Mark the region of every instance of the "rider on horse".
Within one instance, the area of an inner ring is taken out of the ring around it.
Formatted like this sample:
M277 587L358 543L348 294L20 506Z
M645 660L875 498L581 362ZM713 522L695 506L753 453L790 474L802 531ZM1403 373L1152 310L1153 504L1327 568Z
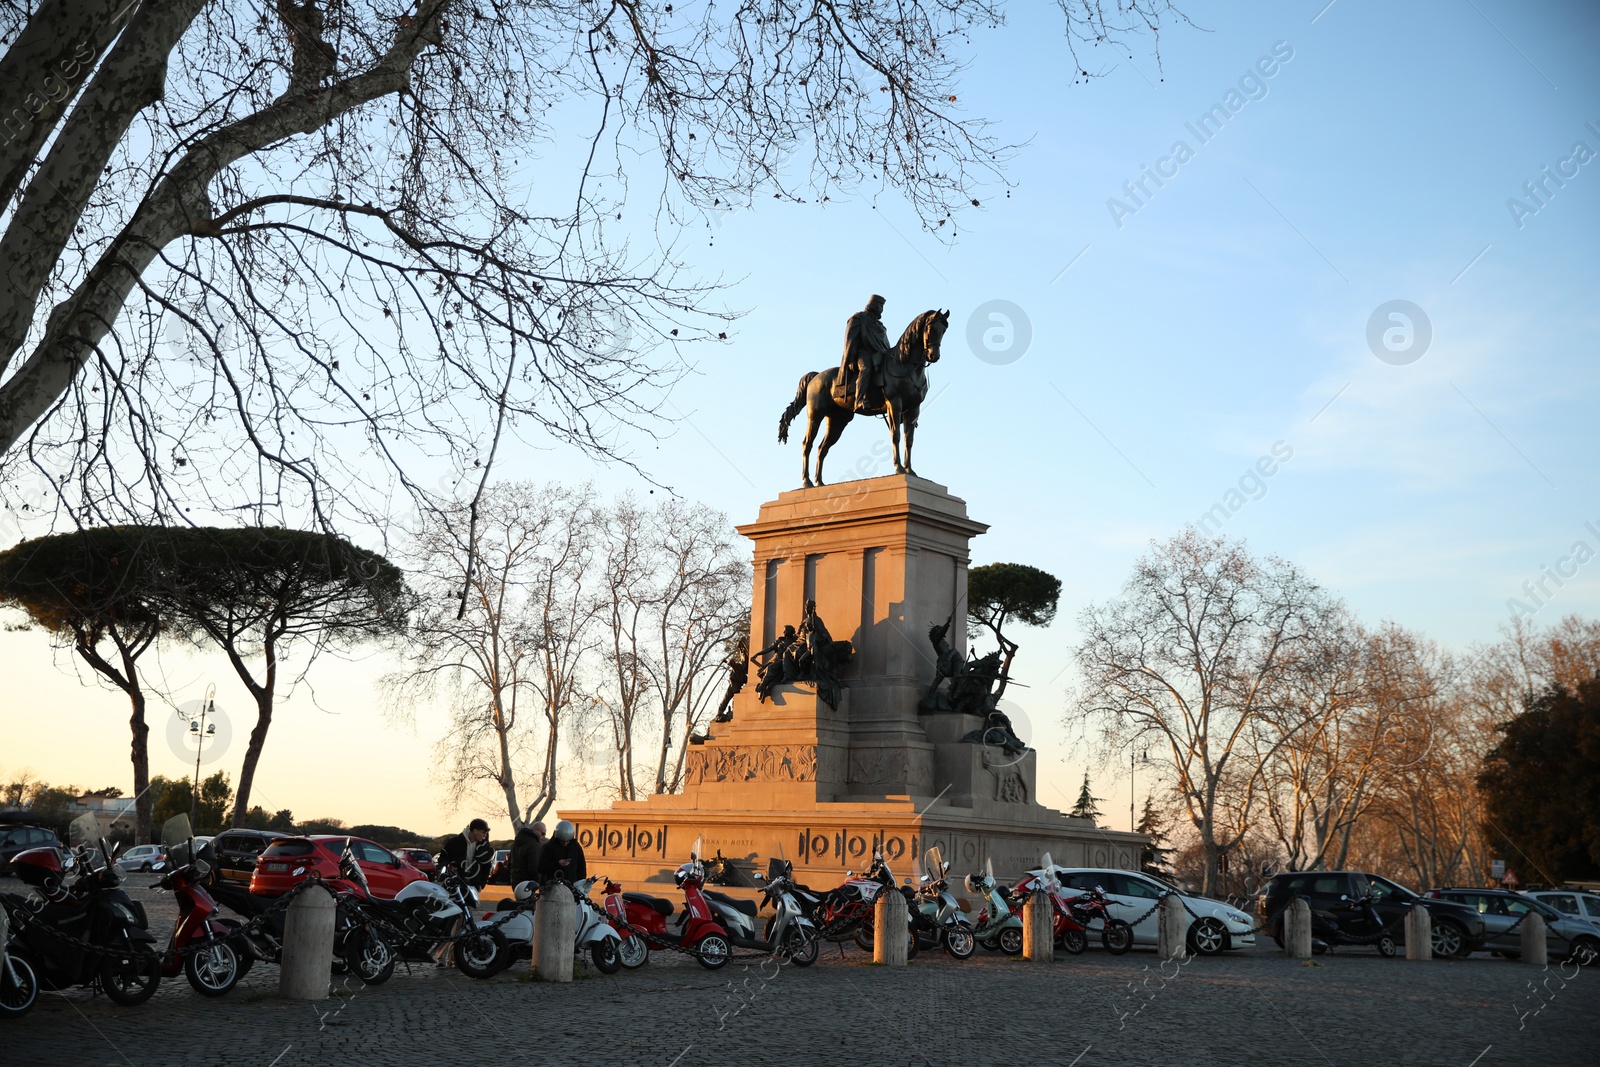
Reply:
M882 296L874 294L870 297L865 309L849 316L844 350L839 373L833 386L833 399L846 410L861 414L876 414L884 409L883 380L883 360L892 349L881 316L886 301Z

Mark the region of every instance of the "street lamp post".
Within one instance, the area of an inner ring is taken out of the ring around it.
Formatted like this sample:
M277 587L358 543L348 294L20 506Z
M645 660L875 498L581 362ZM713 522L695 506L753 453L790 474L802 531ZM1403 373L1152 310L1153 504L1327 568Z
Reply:
M1135 752L1130 747L1130 832L1136 832L1137 823L1135 814L1136 792L1134 785L1135 761ZM1147 747L1138 753L1138 761L1149 764Z
M215 722L207 723L207 719L214 711L214 695L215 689L214 684L209 687L202 703L198 720L190 719L189 732L196 744L196 761L191 787L191 832L196 828L198 801L198 779L204 743L209 739L214 739L216 732Z

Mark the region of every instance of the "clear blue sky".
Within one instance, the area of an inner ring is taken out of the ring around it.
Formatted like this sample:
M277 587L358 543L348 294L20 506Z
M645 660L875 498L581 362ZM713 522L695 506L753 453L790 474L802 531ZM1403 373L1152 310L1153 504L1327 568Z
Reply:
M1163 37L1160 70L1144 40L1089 85L1072 85L1051 5L1012 4L1007 28L977 33L961 99L971 112L999 120L1003 139L1028 142L1008 172L1014 188L984 190L952 246L921 233L909 208L890 197L814 207L761 203L685 238L689 267L729 281L728 305L748 311L722 348L694 353L700 369L671 398L682 419L661 443L637 442L638 459L673 489L748 522L761 502L798 483L798 446L778 446L774 427L802 372L837 362L845 317L880 291L892 335L929 306L954 311L916 451L918 473L948 485L992 531L974 544L974 562L1030 562L1063 578L1062 617L1048 632L1022 634L1023 703L1041 753L1042 801L1068 804L1088 751L1060 728L1078 611L1115 593L1146 544L1198 519L1276 445L1291 452L1222 529L1300 564L1373 623L1389 617L1459 650L1496 637L1511 598L1582 539L1600 551L1600 474L1596 473L1600 267L1600 156L1580 166L1573 146L1600 154L1600 18L1591 4L1317 2L1185 4L1201 31L1176 26ZM371 663L313 674L330 719L298 697L280 713L261 773L265 796L304 815L341 808L348 818L433 827L438 797L415 789L404 800L342 789L311 756L373 725ZM38 635L3 634L3 656L27 665L21 706L79 708L98 729L94 773L38 733L0 760L63 779L127 774L116 695L89 692L38 656ZM974 310L989 300L1011 301L1031 323L1032 345L1007 366L979 360L965 340ZM1374 310L1396 299L1421 307L1433 334L1425 352L1379 360L1366 337ZM576 454L526 448L509 465L517 477L597 480L606 491L649 487L623 469L597 469ZM1535 619L1600 611L1600 558L1561 586ZM401 769L427 765L427 724L416 737L392 731L368 742ZM829 464L838 479L887 432L858 419ZM1242 104L1205 143L1189 128L1233 89ZM199 689L211 677L226 694L237 688L223 663L175 661ZM1094 771L1114 826L1126 820L1127 784ZM1171 174L1133 201L1123 191L1148 169ZM1568 169L1535 203L1523 185Z

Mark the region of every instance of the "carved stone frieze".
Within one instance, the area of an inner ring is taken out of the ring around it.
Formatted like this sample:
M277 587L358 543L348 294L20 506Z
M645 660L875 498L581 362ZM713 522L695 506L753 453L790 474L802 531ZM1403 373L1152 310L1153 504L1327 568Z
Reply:
M785 745L703 749L687 754L686 777L691 783L765 781L813 782L817 780L818 748L814 745Z

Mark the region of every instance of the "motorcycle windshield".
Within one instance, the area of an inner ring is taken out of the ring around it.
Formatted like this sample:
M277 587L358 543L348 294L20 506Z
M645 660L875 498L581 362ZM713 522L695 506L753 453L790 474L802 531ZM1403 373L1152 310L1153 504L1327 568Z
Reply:
M180 868L189 864L193 859L192 853L193 839L191 824L187 814L178 814L167 820L162 827L160 837L161 843L165 847L170 865L174 868Z
M770 857L766 877L769 883L789 876L792 866L788 861L775 857Z
M69 843L73 848L86 847L97 847L100 835L99 822L93 813L85 813L73 821L69 827Z
M363 893L370 896L370 888L365 873L355 855L351 839L347 838L345 844L340 863L341 871L350 880L359 885Z

